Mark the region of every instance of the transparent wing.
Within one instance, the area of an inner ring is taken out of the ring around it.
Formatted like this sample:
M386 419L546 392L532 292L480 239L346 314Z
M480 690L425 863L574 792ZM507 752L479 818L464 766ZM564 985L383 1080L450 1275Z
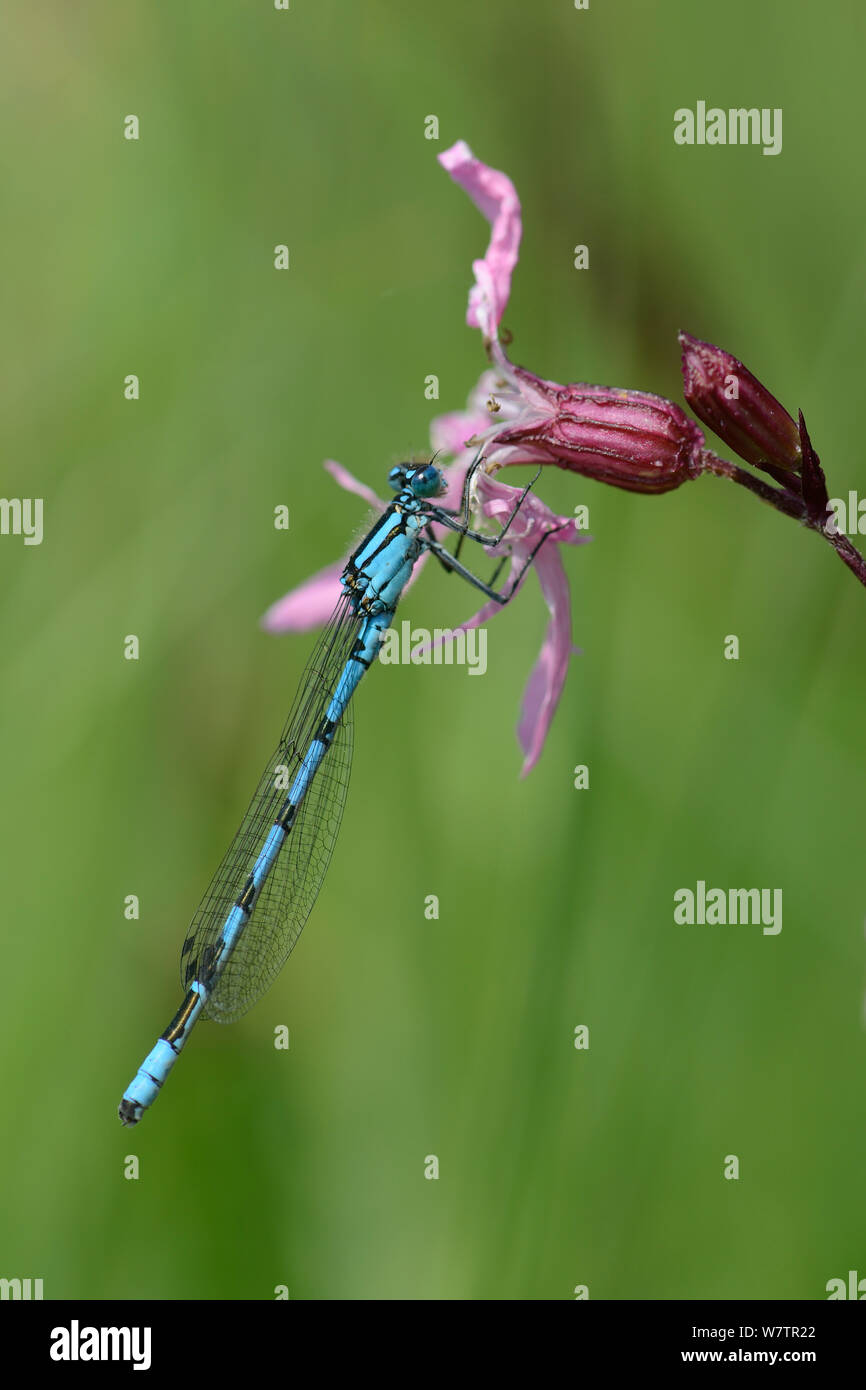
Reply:
M296 943L317 896L329 864L345 804L352 757L352 708L351 701L297 813L288 837L258 895L253 910L207 1002L203 1016L226 1024L242 1016L269 987ZM310 659L276 751L267 764L240 827L193 918L181 954L181 976L184 989L201 976L220 948L224 924L239 896L256 861L321 720L356 639L361 622L347 600L342 598ZM289 769L276 787L278 769Z

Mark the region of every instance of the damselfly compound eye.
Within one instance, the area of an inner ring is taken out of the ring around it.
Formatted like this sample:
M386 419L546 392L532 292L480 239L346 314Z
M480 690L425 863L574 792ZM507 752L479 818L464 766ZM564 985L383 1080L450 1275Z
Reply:
M411 480L412 490L418 498L427 498L442 495L445 490L444 480L440 472L434 465L431 464L417 470Z

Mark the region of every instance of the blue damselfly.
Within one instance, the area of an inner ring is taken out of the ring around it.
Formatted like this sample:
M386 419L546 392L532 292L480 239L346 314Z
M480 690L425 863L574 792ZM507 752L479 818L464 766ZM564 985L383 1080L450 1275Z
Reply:
M466 475L460 512L451 512L436 503L446 492L442 473L433 465L399 465L388 476L396 496L345 564L338 603L312 654L274 756L269 760L235 838L216 873L185 936L181 954L181 976L186 995L177 1014L144 1061L121 1099L119 1115L125 1125L134 1125L153 1102L200 1016L227 1024L241 1017L269 987L296 943L322 885L339 828L347 790L352 750L352 699L359 682L374 661L415 564L426 550L500 604L507 602L519 584L523 570L501 594L473 574L457 557L465 538L489 547L501 545L532 484L522 491L510 517L495 537L470 528L470 489L478 458ZM459 535L457 553L452 555L435 537L434 522ZM525 570L551 531L546 530L526 560Z

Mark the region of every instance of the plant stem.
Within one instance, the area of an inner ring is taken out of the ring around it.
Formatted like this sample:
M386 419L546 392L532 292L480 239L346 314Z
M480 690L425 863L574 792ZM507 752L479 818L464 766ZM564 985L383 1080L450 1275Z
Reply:
M840 558L856 576L866 588L866 561L846 536L840 533L829 534L821 532L836 551Z
M866 588L866 561L847 537L840 532L828 530L822 520L809 517L804 499L790 489L772 487L743 468L720 457L709 450L702 450L702 457L706 471L718 476L728 478L747 489L778 510L814 530L833 547L839 557L858 579Z
M745 469L718 456L711 451L704 449L701 455L707 471L717 476L726 477L745 487L777 509L798 520L806 522L805 504L800 497L786 489L773 487L759 479Z

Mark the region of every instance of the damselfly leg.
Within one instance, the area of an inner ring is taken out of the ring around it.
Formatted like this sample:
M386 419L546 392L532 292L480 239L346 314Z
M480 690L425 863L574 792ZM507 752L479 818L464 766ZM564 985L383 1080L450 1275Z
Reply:
M441 562L445 568L458 574L493 601L504 606L513 596L542 546L549 537L565 528L566 522L561 525L552 527L544 531L521 567L505 590L497 591L493 585L508 557L503 557L491 579L491 583L486 583L434 539L427 541L428 550Z
M470 527L472 482L484 458L480 452L467 470L463 486L460 512L436 506L429 507L429 520L425 528L426 546L447 571L458 574L492 600L504 605L512 597L548 536L565 528L561 526L549 528L543 533L520 569L506 589L502 591L495 589L496 581L509 557L506 553L501 557L489 581L485 582L459 559L464 539L471 540L489 549L501 545L541 472L540 466L530 481L522 490L505 522L497 535L493 536ZM453 555L437 540L432 529L433 520L459 535Z

